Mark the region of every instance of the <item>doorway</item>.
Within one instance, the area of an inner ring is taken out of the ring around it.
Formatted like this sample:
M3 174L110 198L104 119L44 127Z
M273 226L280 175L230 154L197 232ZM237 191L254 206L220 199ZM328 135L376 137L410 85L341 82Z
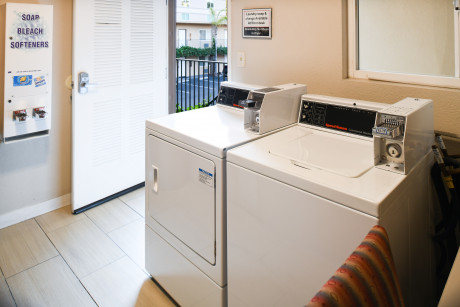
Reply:
M175 72L175 112L181 112L210 106L215 104L218 96L220 84L228 79L227 73L228 69L227 54L228 48L227 25L227 0L214 0L210 6L208 2L195 1L191 2L176 1L175 32L178 38L176 47ZM186 44L182 44L184 35L186 39Z

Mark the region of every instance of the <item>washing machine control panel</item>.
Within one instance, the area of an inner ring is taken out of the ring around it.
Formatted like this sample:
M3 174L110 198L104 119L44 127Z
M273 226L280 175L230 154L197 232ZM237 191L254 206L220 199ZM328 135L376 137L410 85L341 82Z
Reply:
M217 101L217 104L237 108L244 109L242 108L244 107L239 105L239 101L247 99L250 91L245 89L235 88L237 87L225 86L221 85Z
M325 103L308 100L302 100L299 121L300 124L306 124L343 132L364 136L372 138L372 130L374 126L376 117L376 111L360 108L356 106L350 107Z

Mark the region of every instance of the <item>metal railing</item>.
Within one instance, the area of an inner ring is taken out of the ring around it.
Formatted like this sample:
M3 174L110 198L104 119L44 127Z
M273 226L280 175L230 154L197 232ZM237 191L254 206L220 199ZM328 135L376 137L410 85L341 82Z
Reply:
M209 106L215 104L218 95L221 82L226 81L227 79L227 63L220 61L213 61L186 59L176 59L176 112L180 112Z

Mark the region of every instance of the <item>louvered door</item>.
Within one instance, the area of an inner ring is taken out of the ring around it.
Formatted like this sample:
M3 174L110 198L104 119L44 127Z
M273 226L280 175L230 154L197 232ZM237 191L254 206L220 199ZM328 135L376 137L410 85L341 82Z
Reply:
M144 132L145 120L166 114L168 110L167 99L167 7L165 1L155 0L74 0L73 50L73 77L74 83L72 107L72 207L74 211L143 182L144 178L144 157L145 139ZM80 93L78 81L80 72L88 73L90 83L87 93Z

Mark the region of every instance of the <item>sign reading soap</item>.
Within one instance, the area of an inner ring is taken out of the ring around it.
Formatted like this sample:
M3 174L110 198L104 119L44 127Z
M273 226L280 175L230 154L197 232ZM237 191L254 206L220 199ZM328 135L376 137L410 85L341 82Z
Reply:
M243 38L266 38L271 39L272 35L272 8L267 8L265 9L243 9Z
M9 36L10 44L10 48L15 49L32 49L47 48L51 47L49 42L46 18L37 12L23 11L19 11L15 11L15 17L11 26Z

